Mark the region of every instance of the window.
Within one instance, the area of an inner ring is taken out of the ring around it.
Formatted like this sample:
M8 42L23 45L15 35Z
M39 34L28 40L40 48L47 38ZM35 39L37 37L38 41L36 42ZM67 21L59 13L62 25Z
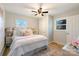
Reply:
M22 19L17 19L16 22L16 26L21 27L27 27L27 21Z
M64 20L57 20L56 23L56 29L59 30L66 30L66 19L62 19Z

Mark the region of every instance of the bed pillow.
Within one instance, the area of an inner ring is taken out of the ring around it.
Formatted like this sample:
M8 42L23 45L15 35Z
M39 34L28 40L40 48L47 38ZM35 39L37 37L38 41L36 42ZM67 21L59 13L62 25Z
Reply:
M23 32L26 31L22 28L16 28L14 32L15 36L23 36Z
M23 36L26 36L33 35L33 33L31 29L25 29L27 30L23 31Z

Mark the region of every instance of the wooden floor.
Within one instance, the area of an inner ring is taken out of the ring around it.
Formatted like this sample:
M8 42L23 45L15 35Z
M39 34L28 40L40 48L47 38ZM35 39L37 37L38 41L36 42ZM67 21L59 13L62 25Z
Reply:
M4 51L3 56L7 56L10 50L9 47L6 47Z
M63 47L63 45L58 44L54 42L53 41L50 45L49 43L49 50L50 48L49 55L52 56L74 56L74 54L72 54L62 49Z
M62 49L63 45L58 44L54 42L53 42L48 45L48 49L39 51L38 53L33 54L33 56L72 56L74 55L70 53L66 51L65 51ZM7 56L7 55L9 52L9 48L6 48L4 52L3 56Z

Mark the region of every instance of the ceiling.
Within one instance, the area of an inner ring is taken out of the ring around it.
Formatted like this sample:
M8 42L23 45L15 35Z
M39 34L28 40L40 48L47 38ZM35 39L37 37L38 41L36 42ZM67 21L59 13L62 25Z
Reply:
M34 16L34 12L33 14L32 10L37 10L40 6L40 4L43 9L44 10L48 10L49 14L48 12L49 15L54 15L58 14L69 11L74 10L79 10L79 4L77 3L3 3L2 5L5 7L6 11L7 11L19 14L25 15L29 15Z

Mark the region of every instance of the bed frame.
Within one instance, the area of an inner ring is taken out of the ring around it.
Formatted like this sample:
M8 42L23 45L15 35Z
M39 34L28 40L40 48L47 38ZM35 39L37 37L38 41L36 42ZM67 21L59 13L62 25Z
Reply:
M39 52L40 51L45 50L49 47L48 46L45 46L38 48L26 53L23 55L21 56L33 56L34 54Z

